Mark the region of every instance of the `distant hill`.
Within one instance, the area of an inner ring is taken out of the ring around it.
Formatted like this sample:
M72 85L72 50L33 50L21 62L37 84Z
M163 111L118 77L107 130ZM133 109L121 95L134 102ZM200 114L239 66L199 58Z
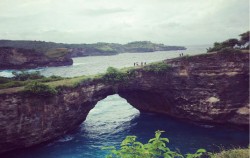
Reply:
M163 44L156 44L149 41L137 41L125 44L124 45L115 43L105 43L83 44L71 44L59 43L40 41L35 41L15 40L0 40L0 47L4 47L21 48L34 50L38 53L45 54L54 50L64 48L68 49L69 55L72 57L86 56L97 55L114 55L119 53L130 52L128 53L147 52L163 51L176 50L185 50L186 48L182 46L167 46Z

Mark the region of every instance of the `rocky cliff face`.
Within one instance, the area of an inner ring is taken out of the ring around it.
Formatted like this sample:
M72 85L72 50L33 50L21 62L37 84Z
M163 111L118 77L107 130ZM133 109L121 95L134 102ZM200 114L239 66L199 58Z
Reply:
M70 55L70 56L74 58L75 57L93 56L102 56L113 55L117 55L118 53L117 51L113 50L107 51L109 50L104 51L99 49L91 48L71 48L73 49L69 49Z
M120 96L126 98L128 102L139 110L166 114L174 117L187 119L200 122L226 124L236 125L248 127L249 123L249 72L249 67L248 52L235 55L217 54L213 54L169 60L164 62L166 62L174 68L165 73L156 75L152 75L152 73L140 72L140 75L128 86L121 88Z
M50 58L44 55L45 54L38 53L33 50L28 49L16 48L4 47L0 47L0 69L22 69L33 68L51 66L58 66L71 65L73 64L73 60L66 56L63 56L55 58Z
M140 69L135 72L135 76L128 81L115 84L108 83L101 80L96 80L84 83L75 88L64 88L55 96L48 98L25 94L21 92L9 94L0 94L0 152L4 152L19 148L27 147L53 139L75 128L84 121L88 113L95 105L100 100L109 95L117 93L128 101L133 106L141 111L161 113L175 117L188 119L194 121L236 125L246 127L249 125L249 61L249 52L229 55L217 54L210 54L191 57L186 57L164 61L173 67L162 73L149 72Z

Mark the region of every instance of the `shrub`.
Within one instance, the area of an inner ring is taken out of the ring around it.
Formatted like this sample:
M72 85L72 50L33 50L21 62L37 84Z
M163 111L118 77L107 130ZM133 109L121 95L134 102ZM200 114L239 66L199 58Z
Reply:
M1 84L0 85L0 89L9 88L23 86L25 83L21 81L13 81L9 80L11 81Z
M249 154L250 150L249 148L247 149L238 149L224 150L219 153L213 154L212 153L211 158L249 158Z
M4 77L0 77L0 84L3 84L11 81L11 79L9 78Z
M56 94L58 92L55 89L47 85L37 82L33 82L28 84L27 84L24 89L26 92L42 96L52 96Z
M242 51L231 48L224 48L220 50L219 49L218 53L227 54L242 53L240 52Z
M150 72L161 73L166 72L164 71L169 70L170 66L163 62L158 62L160 63L156 63L148 65L143 68L143 70Z
M40 79L37 80L40 82L47 82L56 81L64 79L63 77L53 75L49 77L44 77Z
M31 72L24 71L18 72L20 73L14 71L14 72L11 73L15 76L13 78L16 80L22 81L29 80L40 79L45 77L41 75L39 71Z
M108 150L109 152L106 156L106 158L164 158L176 158L174 157L182 158L186 157L187 158L198 158L203 155L206 151L207 150L201 149L197 150L197 152L193 154L187 154L184 156L179 153L175 151L171 151L166 145L166 143L170 143L168 138L161 138L161 133L165 131L159 131L159 130L155 132L155 138L150 139L147 144L143 144L140 142L136 141L136 136L127 136L122 142L119 149L117 149L113 146L101 148L104 150Z
M124 81L127 79L128 79L128 75L126 73L122 72L119 70L115 68L111 67L107 68L107 72L101 77L107 82L111 82L114 83Z

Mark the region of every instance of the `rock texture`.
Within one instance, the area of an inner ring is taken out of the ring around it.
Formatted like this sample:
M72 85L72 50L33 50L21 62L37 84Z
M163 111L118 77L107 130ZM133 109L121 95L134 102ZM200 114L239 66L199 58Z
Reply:
M58 66L71 65L73 64L73 60L66 56L63 56L55 58L50 58L42 54L30 49L15 48L7 47L0 47L0 69L24 69L41 67L52 66Z
M237 125L246 128L249 124L249 61L249 53L241 53L237 54L209 54L191 57L185 57L164 61L173 67L162 73L149 72L139 69L135 72L135 76L126 82L113 84L104 82L101 80L95 80L90 82L86 82L75 88L62 88L57 95L49 98L45 98L37 96L33 96L20 92L9 94L0 94L0 152L4 152L19 148L27 147L41 143L58 137L75 128L84 121L88 113L95 105L100 100L111 94L118 94L125 99L136 108L142 111L161 113L175 117L188 119L194 121L213 123Z

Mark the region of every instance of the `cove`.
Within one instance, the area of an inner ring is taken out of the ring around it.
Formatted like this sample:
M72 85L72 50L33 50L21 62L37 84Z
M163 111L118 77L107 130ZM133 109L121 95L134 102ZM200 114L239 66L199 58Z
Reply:
M231 148L236 146L247 147L249 138L248 132L230 128L225 129L223 126L212 126L204 124L195 124L162 115L158 115L151 113L139 113L139 111L135 109L124 99L116 95L112 95L98 102L95 108L91 110L85 122L82 123L78 128L64 136L63 136L58 139L48 143L34 147L13 152L0 156L3 158L55 158L55 157L62 158L103 158L106 152L99 149L103 146L114 145L118 145L126 135L137 135L140 141L145 142L154 135L154 131L159 129L167 131L163 135L170 139L169 147L173 149L178 148L183 153L192 152L199 148L205 148L210 151L218 151L221 147L226 148Z
M248 127L249 124L248 99L249 94L248 89L249 85L248 74L249 70L248 53L240 53L232 56L226 56L222 54L212 54L200 55L186 58L180 58L164 61L164 64L169 64L172 68L160 73L153 71L147 71L141 68L134 71L134 75L129 78L126 82L107 82L101 78L81 83L75 87L63 87L53 96L45 98L38 95L33 95L20 92L8 93L3 93L0 95L1 109L1 122L0 126L1 130L1 152L37 145L44 142L50 141L66 134L79 126L86 118L90 110L94 108L98 101L100 101L110 95L119 94L122 98L126 99L128 103L143 113L147 112L154 113L158 116L162 114L176 118L189 120L195 122L201 122L210 124L233 125L244 127Z

